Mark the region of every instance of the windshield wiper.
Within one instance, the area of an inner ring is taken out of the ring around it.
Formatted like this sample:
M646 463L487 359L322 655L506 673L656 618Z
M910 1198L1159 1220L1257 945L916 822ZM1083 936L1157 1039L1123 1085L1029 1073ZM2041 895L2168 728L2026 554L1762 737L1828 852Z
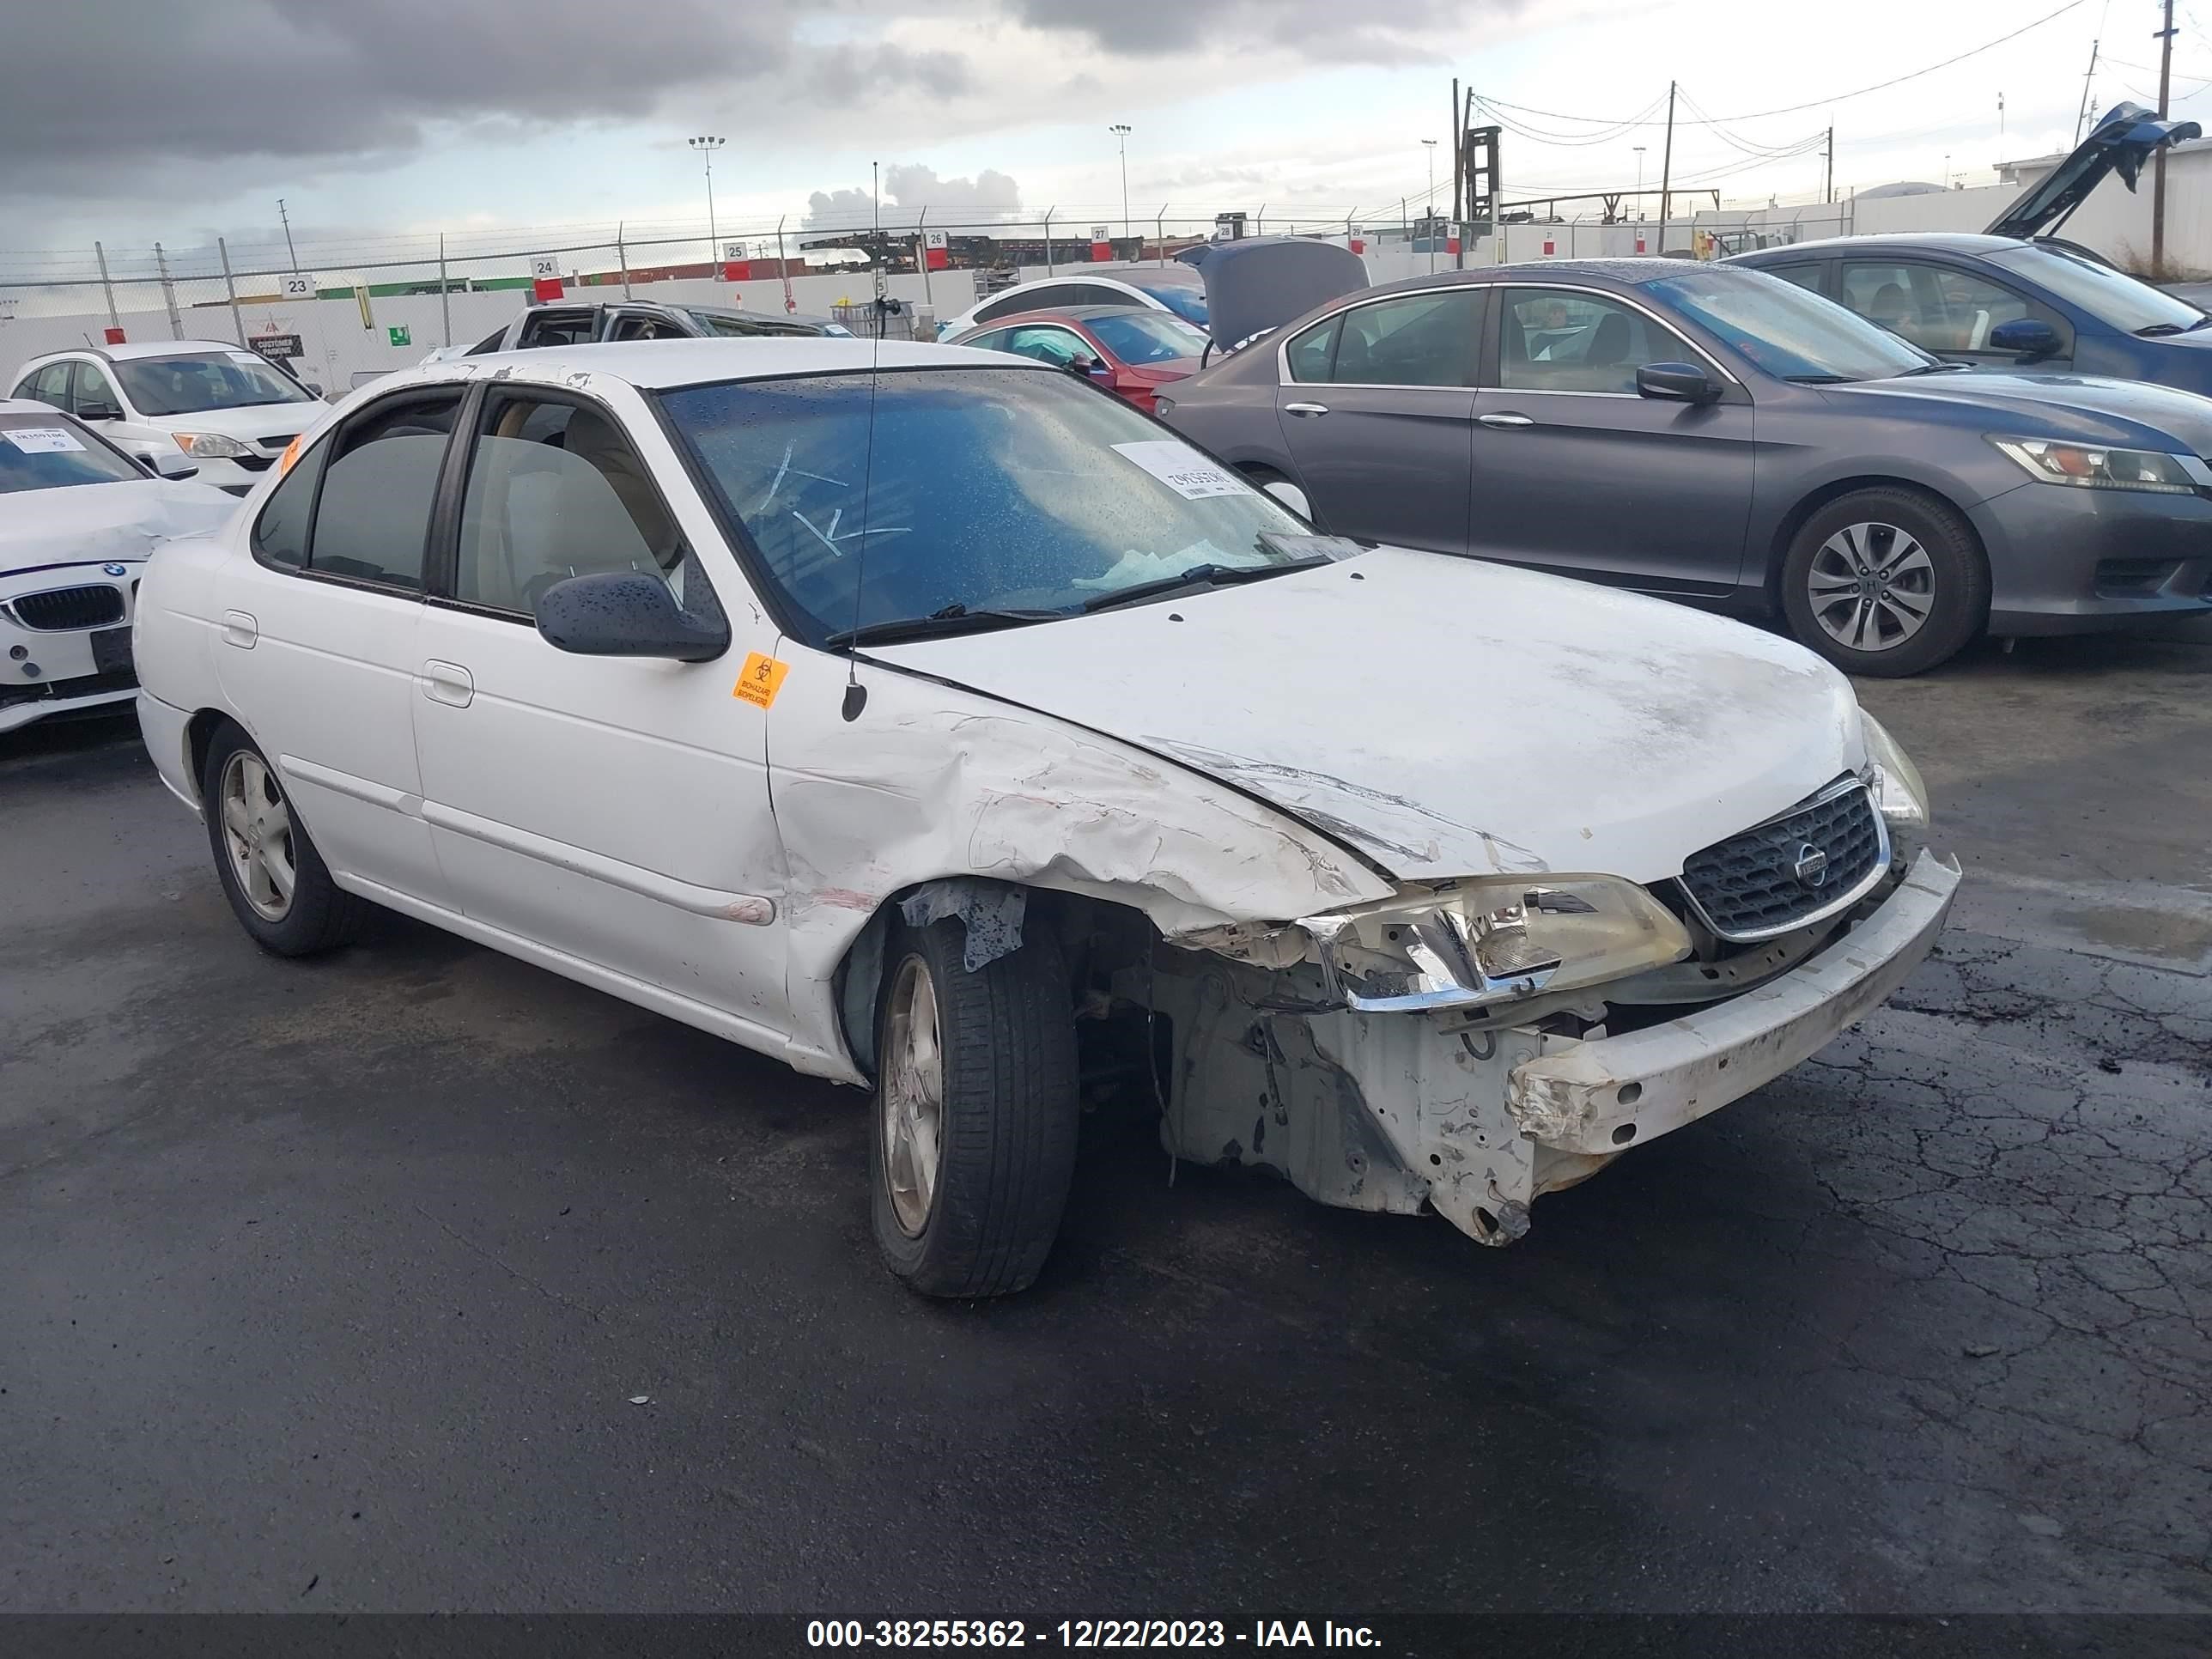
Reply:
M1061 618L1073 613L1065 611L1018 609L971 609L956 602L925 617L881 620L834 632L824 638L823 647L833 648L848 645L896 642L990 630Z
M2185 325L2170 321L2150 324L2132 331L2136 337L2158 337L2173 335L2186 331ZM2201 323L2186 327L2202 326Z
M1944 361L1916 366L1903 371L1894 378L1904 378L1943 372L1971 370L1972 365Z
M1093 597L1082 604L1083 612L1091 613L1165 595L1188 588L1243 583L1336 562L1329 556L1322 556L1259 566L1225 566L1212 562L1200 562L1176 574Z
M1823 373L1787 375L1780 377L1790 383L1814 385L1850 383L1855 377L1835 374Z

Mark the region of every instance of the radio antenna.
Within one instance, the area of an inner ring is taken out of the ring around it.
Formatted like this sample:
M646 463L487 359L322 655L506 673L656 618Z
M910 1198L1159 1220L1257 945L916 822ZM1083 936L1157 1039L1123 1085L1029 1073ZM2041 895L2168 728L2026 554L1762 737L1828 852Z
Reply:
M869 517L872 497L873 441L881 348L884 320L885 275L883 269L879 179L879 162L872 162L872 198L874 228L871 252L874 267L874 306L876 326L872 346L868 393L868 409L864 451L863 493L856 558L854 594L851 629L848 640L848 677L842 707L842 716L848 723L856 720L866 704L866 688L857 681L857 655L869 537Z

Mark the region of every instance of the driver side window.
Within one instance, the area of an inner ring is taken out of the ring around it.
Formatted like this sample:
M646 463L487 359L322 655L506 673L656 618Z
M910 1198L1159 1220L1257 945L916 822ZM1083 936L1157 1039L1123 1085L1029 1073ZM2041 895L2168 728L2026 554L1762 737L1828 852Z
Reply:
M460 523L453 597L461 601L526 618L546 588L572 575L629 571L661 576L684 603L686 581L699 580L673 516L612 414L594 407L543 397L504 393L489 399L473 442Z
M1635 394L1637 368L1657 362L1697 361L1696 356L1679 338L1636 309L1601 295L1581 290L1518 289L1509 291L1500 331L1500 386L1515 390Z

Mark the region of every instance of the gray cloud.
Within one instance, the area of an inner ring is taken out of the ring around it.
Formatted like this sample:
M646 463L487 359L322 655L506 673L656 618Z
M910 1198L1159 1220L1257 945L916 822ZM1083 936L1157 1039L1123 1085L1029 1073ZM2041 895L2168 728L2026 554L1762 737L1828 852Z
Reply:
M1283 48L1321 62L1401 63L1437 56L1435 39L1441 32L1464 28L1469 8L1449 0L1395 0L1392 5L1362 13L1334 0L1006 0L1016 16L1034 28L1083 35L1108 53L1138 58L1160 57L1202 46ZM1515 0L1506 0L1497 9L1515 9Z

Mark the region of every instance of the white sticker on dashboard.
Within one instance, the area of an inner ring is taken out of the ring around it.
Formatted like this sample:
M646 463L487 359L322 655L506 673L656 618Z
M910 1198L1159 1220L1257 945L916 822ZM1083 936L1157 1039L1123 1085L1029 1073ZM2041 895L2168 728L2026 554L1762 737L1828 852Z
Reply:
M1117 453L1186 498L1194 500L1257 493L1243 480L1177 441L1167 440L1121 443L1110 446Z
M65 428L53 427L0 428L0 433L21 451L28 453L82 452L86 447Z

